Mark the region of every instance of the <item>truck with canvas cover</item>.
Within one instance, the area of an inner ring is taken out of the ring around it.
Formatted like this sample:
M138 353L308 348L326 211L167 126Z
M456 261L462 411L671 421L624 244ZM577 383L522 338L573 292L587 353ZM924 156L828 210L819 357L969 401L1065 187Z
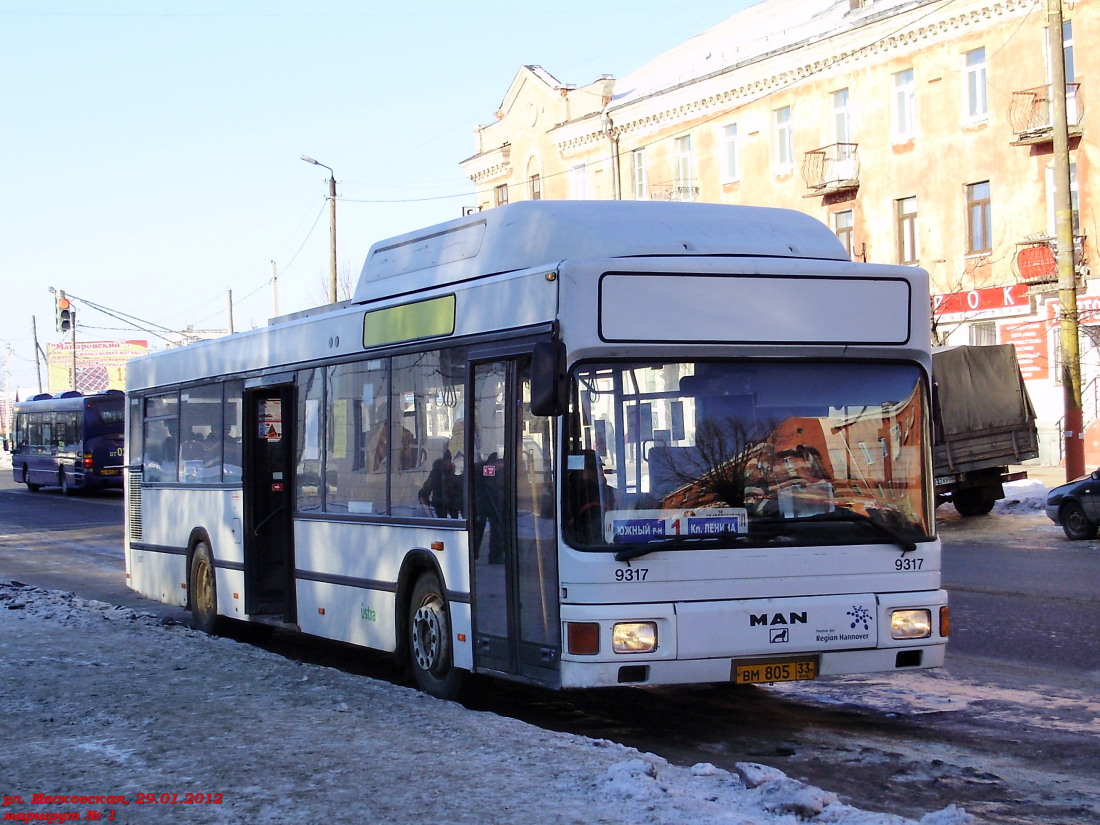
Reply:
M1010 472L1010 466L1038 457L1038 441L1034 409L1024 384L1013 345L1006 344L986 346L957 346L934 349L932 356L934 381L936 386L934 415L935 435L933 451L937 503L951 502L962 516L984 515L991 511L996 501L1004 498L1003 482L1027 478L1024 471Z

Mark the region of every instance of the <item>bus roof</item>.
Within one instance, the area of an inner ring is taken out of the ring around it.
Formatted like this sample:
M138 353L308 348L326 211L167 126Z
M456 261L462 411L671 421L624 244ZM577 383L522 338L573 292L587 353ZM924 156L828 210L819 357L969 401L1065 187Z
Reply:
M821 222L795 210L737 205L644 201L523 201L481 212L375 243L370 249L353 300L368 300L394 290L395 284L385 282L393 276L423 273L403 287L456 282L468 278L541 266L553 267L563 260L656 256L743 256L851 260L835 234Z
M14 408L19 411L39 410L44 411L57 411L78 409L90 402L96 405L108 404L121 407L124 403L124 391L112 389L93 394L83 394L79 392L69 391L55 395L44 393L37 394L29 399L14 402Z

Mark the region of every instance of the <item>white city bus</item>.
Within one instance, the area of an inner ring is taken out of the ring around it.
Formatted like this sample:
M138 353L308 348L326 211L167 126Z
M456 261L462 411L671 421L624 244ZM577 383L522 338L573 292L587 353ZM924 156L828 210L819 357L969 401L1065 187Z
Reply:
M126 571L130 586L145 596L190 608L196 626L212 631L223 618L265 623L398 654L427 693L453 698L471 671L560 688L714 682L776 682L847 673L927 668L942 664L948 633L947 596L940 586L941 549L934 527L930 448L929 314L927 274L918 268L852 263L827 227L795 211L740 206L641 202L522 202L378 243L371 249L353 300L274 320L268 327L131 360L128 371Z

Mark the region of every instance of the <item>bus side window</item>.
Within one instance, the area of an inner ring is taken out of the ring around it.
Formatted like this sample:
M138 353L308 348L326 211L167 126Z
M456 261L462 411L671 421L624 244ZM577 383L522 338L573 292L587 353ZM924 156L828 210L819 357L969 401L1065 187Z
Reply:
M178 418L179 402L177 394L175 392L162 395L145 398L144 447L144 480L148 482L177 482L178 450L177 434L179 422Z
M222 482L227 483L238 483L243 479L242 462L243 412L243 381L230 381L223 385L224 395L222 421Z

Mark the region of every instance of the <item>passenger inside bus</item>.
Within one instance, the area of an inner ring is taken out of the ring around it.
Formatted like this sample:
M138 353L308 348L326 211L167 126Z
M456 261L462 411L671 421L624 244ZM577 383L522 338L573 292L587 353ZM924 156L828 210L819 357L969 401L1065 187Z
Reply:
M437 517L444 518L461 518L461 477L456 474L451 452L448 448L442 456L434 461L428 476L420 490L418 496L419 503L431 507Z

